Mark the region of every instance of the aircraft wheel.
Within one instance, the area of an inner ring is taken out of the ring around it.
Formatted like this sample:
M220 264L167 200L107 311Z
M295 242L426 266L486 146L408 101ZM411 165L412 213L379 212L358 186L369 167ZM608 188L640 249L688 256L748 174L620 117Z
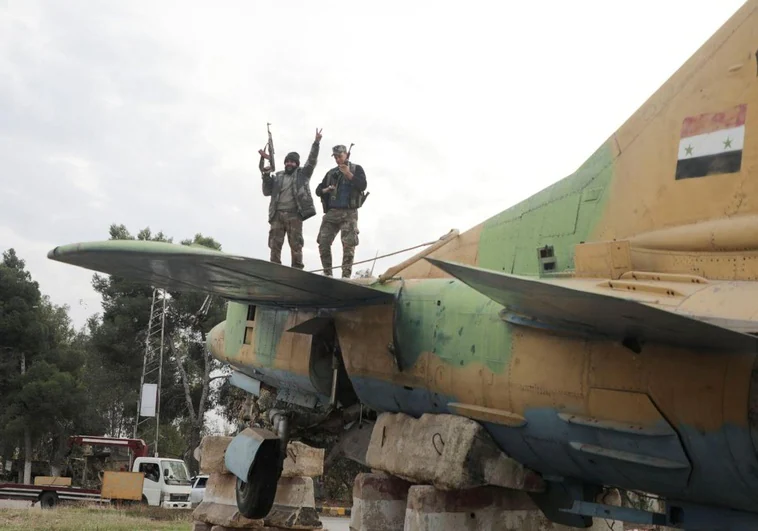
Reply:
M278 480L281 473L281 460L278 455L271 455L267 452L263 455L258 455L248 474L248 481L244 482L237 478L235 491L238 509L243 516L252 519L262 519L271 511L276 493ZM279 448L272 446L271 448Z
M47 491L41 494L39 500L40 506L44 509L51 508L55 507L58 503L58 499L56 493Z

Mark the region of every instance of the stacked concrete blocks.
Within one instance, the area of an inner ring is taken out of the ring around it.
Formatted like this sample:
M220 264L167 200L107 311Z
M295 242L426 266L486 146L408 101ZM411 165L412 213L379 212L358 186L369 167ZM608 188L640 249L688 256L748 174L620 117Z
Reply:
M224 454L233 437L213 436L205 436L195 455L200 460L200 472L209 475L203 500L194 511L195 531L225 531L231 529L253 529L270 530L289 529L308 530L321 529L322 525L315 508L313 477L323 475L324 450L311 447L299 442L289 442L282 474L277 486L277 490L273 508L265 518L257 520L249 519L240 514L237 508L235 491L237 479L225 466Z

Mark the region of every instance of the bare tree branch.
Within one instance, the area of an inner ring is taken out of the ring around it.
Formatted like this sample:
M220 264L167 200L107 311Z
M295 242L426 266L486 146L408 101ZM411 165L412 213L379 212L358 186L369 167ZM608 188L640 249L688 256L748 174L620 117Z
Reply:
M202 423L205 411L206 403L210 380L210 371L211 363L210 354L208 351L204 351L203 360L204 358L204 366L203 385L198 414L198 427L200 427L200 423Z
M182 362L177 354L174 343L173 336L168 336L168 343L180 374L185 393L185 399L190 417L190 421L192 425L196 425L196 419L194 407L192 403L190 389L187 375Z

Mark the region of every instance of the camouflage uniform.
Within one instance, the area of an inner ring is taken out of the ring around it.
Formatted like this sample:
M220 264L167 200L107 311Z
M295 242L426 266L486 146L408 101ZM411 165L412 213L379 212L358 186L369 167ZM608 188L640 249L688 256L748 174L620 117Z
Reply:
M303 227L303 221L300 215L297 211L287 211L277 210L272 221L270 223L269 238L268 242L270 249L270 261L276 263L281 264L281 252L286 235L291 252L292 262L292 267L300 269L304 268L302 248L303 250L304 240L302 231Z
M331 246L336 236L340 231L343 251L342 278L350 278L355 249L359 242L358 215L357 209L334 208L327 211L323 218L317 241L325 276L332 276L332 261Z
M270 224L269 238L270 256L270 261L281 264L281 252L286 235L291 251L293 268L304 269L302 249L304 244L302 229L304 221L315 215L316 211L310 189L310 179L317 162L319 147L319 142L315 141L312 145L307 161L303 167L297 167L293 173L288 176L285 171L280 171L272 176L264 172L262 178L262 187L263 195L271 197L268 219ZM291 153L286 157L295 158L299 161L299 156L295 153Z
M342 278L350 278L352 270L355 249L359 243L358 211L363 201L363 193L367 185L364 169L359 165L348 162L349 169L353 176L352 181L345 178L338 167L333 168L327 172L324 178L316 189L316 195L321 198L325 213L323 217L317 240L322 264L325 276L332 276L332 261L331 246L337 234L341 232L341 238L343 250L342 271ZM322 193L323 189L334 184L337 188L329 193ZM336 146L332 150L336 153L345 150L344 146Z

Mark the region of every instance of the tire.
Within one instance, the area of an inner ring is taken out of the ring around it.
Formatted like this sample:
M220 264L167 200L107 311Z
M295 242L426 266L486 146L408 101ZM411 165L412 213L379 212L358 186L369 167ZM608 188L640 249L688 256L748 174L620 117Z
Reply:
M55 492L48 491L44 491L39 498L39 503L41 508L44 509L54 508L58 503L58 498Z
M238 510L244 516L251 519L262 519L269 513L272 507L276 493L278 481L282 471L283 461L280 450L279 441L269 440L261 447L248 474L248 483L237 478L235 490Z

